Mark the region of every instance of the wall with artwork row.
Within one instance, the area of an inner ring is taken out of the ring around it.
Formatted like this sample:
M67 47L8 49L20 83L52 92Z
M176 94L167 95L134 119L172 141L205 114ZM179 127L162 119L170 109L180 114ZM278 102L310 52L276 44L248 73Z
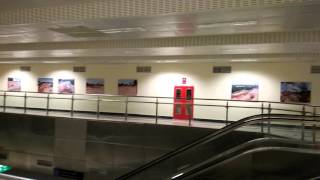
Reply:
M137 80L136 93L139 96L150 96L173 97L174 86L183 85L194 86L194 98L232 99L242 99L241 94L246 93L243 97L248 97L253 100L268 101L281 101L281 88L282 90L282 100L302 102L315 105L320 104L320 74L310 74L310 67L317 64L309 63L236 63L225 64L203 63L188 63L184 64L172 63L166 64L147 64L152 67L152 73L137 73L136 68L139 64L85 64L86 72L73 72L73 66L82 66L78 64L27 64L31 67L31 71L20 71L20 65L0 65L0 90L8 90L8 82L18 80L21 84L20 91L33 91L37 92L42 81L53 82L52 92L62 92L61 87L66 81L73 80L66 83L74 86L74 93L80 94L84 94L88 92L86 84L89 78L93 82L97 80L104 83L103 92L106 94L119 94L119 82L123 84L127 83L126 80ZM196 118L211 119L212 114L219 116L217 119L223 119L223 113L217 110L195 108L195 114ZM154 114L154 108L147 105L139 104L128 109L136 114L145 114L150 115ZM232 66L232 73L212 73L213 66ZM106 111L119 112L123 112L124 104L118 105L105 104ZM94 111L96 107L95 103L78 103L77 108ZM163 105L159 113L164 116L172 116L172 106L168 105ZM52 102L52 106L60 107L57 109L68 109L69 105L62 101ZM258 111L247 113L240 110L235 110L234 114L240 113L245 115L259 113ZM36 100L27 102L31 104L42 104ZM12 100L12 104L17 103L18 100ZM124 90L124 93L129 93L130 90ZM97 88L101 91L101 86Z

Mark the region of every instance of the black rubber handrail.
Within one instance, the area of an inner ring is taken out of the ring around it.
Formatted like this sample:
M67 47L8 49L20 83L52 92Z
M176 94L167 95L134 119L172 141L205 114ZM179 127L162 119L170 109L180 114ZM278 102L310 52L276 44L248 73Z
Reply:
M265 148L285 148L283 149L290 148L297 148L303 150L311 150L316 151L320 156L320 151L316 150L317 148L317 144L307 143L303 143L295 141L290 139L276 138L261 138L252 140L249 141L241 144L231 149L214 156L206 161L191 167L178 174L179 174L179 176L170 179L178 180L190 177L205 171L209 168L211 168L216 165L221 163L225 163L228 159L232 157L232 158L236 155L238 156L242 154L244 154L248 152L253 152L258 149Z
M273 121L277 120L281 120L285 119L291 121L297 121L297 120L301 121L316 122L320 122L319 120L320 116L309 116L297 115L277 114L258 114L260 115L255 115L244 118L238 121L236 121L214 132L187 145L174 150L148 163L143 165L136 169L132 171L117 178L115 179L118 180L125 180L147 169L148 168L153 166L161 162L174 156L187 150L195 147L200 144L205 143L222 136L234 130L235 129L253 122Z

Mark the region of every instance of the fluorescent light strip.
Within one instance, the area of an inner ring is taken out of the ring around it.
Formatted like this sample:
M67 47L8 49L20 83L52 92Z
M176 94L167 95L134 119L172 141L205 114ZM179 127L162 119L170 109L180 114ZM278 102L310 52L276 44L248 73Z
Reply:
M255 59L234 59L230 60L230 62L256 62L259 60Z
M223 22L217 23L207 24L203 24L197 25L197 28L214 28L218 27L233 26L241 26L256 25L257 23L257 21L241 21L237 22Z
M111 29L101 30L97 30L97 31L108 34L118 33L127 32L141 32L146 31L146 29L142 27L135 27L133 28L125 28Z

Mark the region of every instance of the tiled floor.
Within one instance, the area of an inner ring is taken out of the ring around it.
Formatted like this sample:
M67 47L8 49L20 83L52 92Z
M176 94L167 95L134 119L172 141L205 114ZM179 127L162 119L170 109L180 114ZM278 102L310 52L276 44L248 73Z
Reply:
M116 121L136 123L143 123L158 124L167 125L182 126L186 126L202 128L206 128L219 129L225 126L225 121L217 122L201 121L193 120L190 122L187 120L176 120L165 118L158 118L157 122L156 119L151 117L147 117L127 116L127 117L119 115L108 115L100 114L98 120L96 114L90 113L78 113L80 112L74 113L72 117L70 112L58 111L50 111L48 114L49 116L62 117L83 118L86 119L106 121ZM305 140L312 141L315 135L317 141L320 141L320 130L318 129L314 132L310 128L302 130L301 127L291 127L271 126L270 133L274 135L277 135L292 138L298 139L302 139L302 135ZM257 132L261 132L261 126L253 125L249 125L240 128L237 130L246 131ZM43 110L34 110L28 109L25 114L40 115L47 115L47 112ZM12 113L25 113L23 109L10 108L6 108L5 112ZM264 133L268 132L267 125L264 125ZM4 111L1 108L0 111ZM304 131L304 137L302 134Z

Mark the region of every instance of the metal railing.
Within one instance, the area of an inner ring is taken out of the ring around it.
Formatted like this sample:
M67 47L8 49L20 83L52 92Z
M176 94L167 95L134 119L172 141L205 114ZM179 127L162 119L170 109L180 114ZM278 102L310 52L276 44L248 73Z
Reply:
M231 133L241 129L245 127L249 127L256 124L260 124L264 122L270 122L274 123L280 121L302 122L308 122L312 124L316 124L320 122L320 116L289 115L281 114L262 114L260 115L256 115L245 118L238 121L230 124L216 131L187 145L180 148L174 150L128 173L116 179L118 180L137 179L145 176L150 170L154 173L155 172L160 172L161 176L171 175L175 175L180 172L172 174L171 170L173 169L179 171L179 168L175 168L173 166L180 167L182 167L185 165L190 166L192 162L196 164L203 162L199 159L197 163L196 162L187 157L196 157L201 154L203 159L207 159L212 157L218 156L222 153L229 150L229 149L222 150L222 152L210 154L207 151L207 154L202 153L203 150L210 149L214 147L209 145L215 144L216 147L222 142L226 142L221 140ZM295 137L296 132L287 132L290 137L285 137L280 135L281 138L295 140L294 142L302 145L306 143L316 144L314 147L318 148L320 138L316 136L317 131L314 129L310 129L313 133L313 137L307 140L303 138L304 136L304 131L298 132L301 136L299 137ZM270 130L267 134L262 132L261 134L265 134L270 137L277 137L284 129L277 131L275 129L271 132ZM234 138L233 140L240 144L248 142L246 139L245 142L241 142L241 138ZM291 130L296 128L296 130L303 129L303 127L296 126L298 127L292 128ZM160 179L170 179L169 177L163 178L157 178ZM253 135L253 139L257 139L262 137L254 137ZM223 146L228 147L226 144L222 144ZM171 167L168 169L163 167ZM174 165L171 166L170 162ZM167 169L165 171L161 169ZM170 178L175 180L176 178ZM205 158L202 156L206 156ZM184 162L189 161L191 162Z
M3 112L7 112L9 108L22 109L24 114L31 110L42 110L47 116L53 111L61 111L69 113L69 117L74 117L75 113L84 112L94 114L96 119L102 119L101 114L113 114L122 115L124 120L128 120L129 116L134 115L138 115L147 116L155 120L148 122L158 124L161 117L172 118L173 111L174 101L173 97L138 96L127 96L100 94L68 94L31 92L27 91L20 92L0 91L0 106ZM308 104L285 103L268 101L243 101L223 99L193 98L192 111L187 125L192 126L193 120L203 120L224 122L227 126L230 122L238 120L251 115L278 113L285 114L308 115L317 116L320 106L316 106ZM263 131L264 123L261 129ZM42 100L40 103L37 99ZM271 131L268 127L267 131Z

